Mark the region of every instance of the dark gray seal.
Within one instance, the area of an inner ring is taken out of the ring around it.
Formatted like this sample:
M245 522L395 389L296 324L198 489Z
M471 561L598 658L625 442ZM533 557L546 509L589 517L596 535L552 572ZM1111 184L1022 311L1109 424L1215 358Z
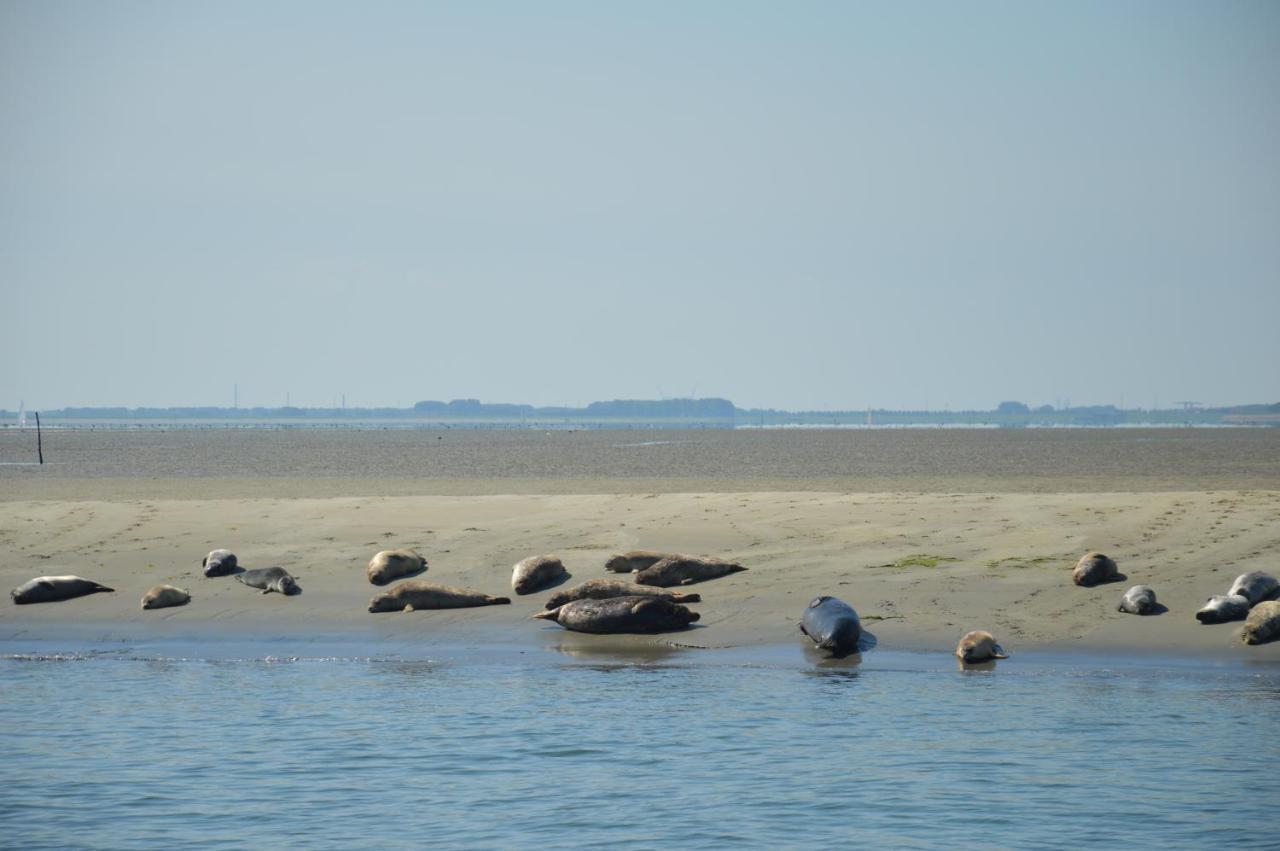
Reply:
M978 630L965 634L958 643L955 654L964 664L980 663L998 659L1008 658L1004 650L995 640L992 634L986 631Z
M1246 617L1250 610L1250 604L1247 598L1239 595L1228 596L1216 595L1209 598L1204 607L1196 613L1195 617L1203 624L1212 624L1240 620Z
M1280 637L1280 602L1274 601L1264 601L1253 607L1245 621L1241 638L1245 644L1253 645L1265 643Z
M547 555L542 556L531 556L520 561L513 567L512 582L513 590L519 595L524 595L541 590L567 575L564 565L558 557Z
M667 557L670 553L648 550L636 550L621 554L612 555L606 562L605 569L612 572L623 573L629 573L639 571L649 567Z
M147 610L186 605L191 599L190 592L171 585L163 584L152 587L143 597L141 601L142 609Z
M706 558L683 555L671 555L637 573L635 579L638 584L660 587L668 587L691 584L747 570L742 565L715 558Z
M1228 591L1228 596L1235 595L1244 596L1252 604L1274 599L1280 592L1280 584L1275 577L1260 571L1254 571L1237 577Z
M236 580L251 587L260 589L263 594L275 591L285 595L294 595L301 591L294 578L283 567L271 567L262 569L249 570L235 575Z
M552 610L534 614L535 618L553 620L569 630L601 634L624 633L657 633L684 629L701 616L684 606L663 598L630 596L599 600L587 599L572 601Z
M1080 558L1073 571L1073 580L1076 585L1090 587L1106 582L1115 581L1118 577L1117 565L1112 559L1102 553L1090 552Z
M505 597L495 597L476 590L432 584L422 581L410 580L399 584L389 591L375 596L370 600L369 611L375 613L397 611L411 612L416 610L461 608L493 605L510 604L511 600Z
M835 597L823 595L811 600L803 615L798 628L821 649L828 650L835 656L843 656L858 652L862 630L857 613L849 604Z
M236 555L227 549L214 549L201 561L205 577L214 577L228 575L238 572L238 561Z
M605 599L624 596L662 597L677 603L695 603L701 601L700 594L672 592L612 579L592 579L566 590L551 594L545 605L545 609L553 609L571 601L583 599Z
M413 550L380 551L369 562L366 572L369 583L379 586L385 585L396 579L421 573L427 570L427 561Z
M1155 611L1157 602L1155 592L1149 586L1139 585L1131 588L1126 591L1118 606L1118 611L1132 614L1147 615Z
M42 576L31 579L10 592L15 604L19 605L60 601L101 592L112 592L116 590L72 574L63 576Z

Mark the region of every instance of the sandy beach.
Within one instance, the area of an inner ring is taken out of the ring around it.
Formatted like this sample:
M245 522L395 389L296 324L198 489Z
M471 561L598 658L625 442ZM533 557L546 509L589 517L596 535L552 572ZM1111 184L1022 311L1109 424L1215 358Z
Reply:
M1105 648L1280 661L1280 644L1247 648L1238 641L1239 624L1201 626L1192 615L1210 594L1223 593L1239 572L1280 569L1280 491L944 494L788 492L446 495L333 498L125 499L117 481L93 498L0 501L0 582L7 590L38 574L76 573L116 588L118 592L47 605L0 607L0 639L8 643L78 634L116 642L156 633L235 637L284 631L333 637L355 631L397 643L463 640L532 647L560 643L583 646L727 648L801 641L795 625L809 598L831 593L853 603L882 647L950 651L965 630L988 628L1009 648ZM532 617L549 594L510 595L511 565L528 554L557 553L573 575L567 584L604 576L607 555L634 547L711 554L740 561L749 571L699 584L701 621L694 629L662 636L614 638L572 635ZM422 579L514 596L513 605L469 610L372 615L365 608L377 589L367 583L363 569L373 552L394 547L415 547L431 564ZM264 596L226 577L210 580L200 574L200 558L213 547L231 547L246 567L286 566L304 590L298 597ZM1091 589L1073 586L1069 568L1090 548L1112 554L1127 580ZM1139 583L1152 585L1168 612L1147 618L1121 614L1115 608L1125 588ZM157 582L191 589L193 601L185 607L143 612L138 601Z

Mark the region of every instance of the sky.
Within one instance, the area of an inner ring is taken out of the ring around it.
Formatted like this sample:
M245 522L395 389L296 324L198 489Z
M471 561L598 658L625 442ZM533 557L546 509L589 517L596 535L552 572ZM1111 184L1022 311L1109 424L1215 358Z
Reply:
M1000 401L1138 406L1280 400L1280 4L1272 2L579 2L81 2L2 0L0 10L0 407L203 405L252 405L399 405L458 398L573 406L600 399L721 396L741 405L795 409L991 408Z

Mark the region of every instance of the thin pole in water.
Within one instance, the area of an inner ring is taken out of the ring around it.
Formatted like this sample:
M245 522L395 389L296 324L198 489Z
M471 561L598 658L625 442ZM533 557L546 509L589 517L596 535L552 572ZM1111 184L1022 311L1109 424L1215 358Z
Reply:
M43 465L42 442L42 437L40 423L40 417L38 412L35 412L35 416L37 428L37 443L39 464Z

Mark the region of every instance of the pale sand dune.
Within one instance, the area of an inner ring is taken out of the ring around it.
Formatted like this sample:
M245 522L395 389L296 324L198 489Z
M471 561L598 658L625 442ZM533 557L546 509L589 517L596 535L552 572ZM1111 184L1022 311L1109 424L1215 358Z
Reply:
M528 554L553 553L563 558L575 582L602 576L608 554L638 547L716 555L740 561L749 571L695 586L703 599L699 628L665 636L624 640L634 644L720 647L800 641L795 625L808 599L821 592L840 596L855 605L882 646L949 650L968 629L990 629L1010 651L1033 647L1115 647L1280 660L1280 643L1248 649L1238 642L1239 624L1201 627L1192 616L1209 594L1224 592L1236 574L1257 569L1280 573L1280 491L1177 493L961 494L710 493L685 494L445 496L0 502L0 587L7 590L38 574L75 573L112 586L119 592L37 606L0 605L0 640L56 637L73 626L118 641L162 623L169 629L234 634L276 629L331 631L358 628L385 636L543 644L557 628L531 619L548 594L510 595L511 565ZM398 547L416 548L431 564L423 579L513 596L513 605L472 610L372 615L365 608L376 589L364 579L364 566L375 551ZM231 548L247 568L283 565L299 579L302 596L260 595L229 577L205 579L198 568L202 555L216 547ZM1069 571L1078 556L1093 548L1115 557L1126 581L1091 589L1072 586ZM1151 618L1120 614L1115 607L1127 586L1151 584L1169 611ZM162 581L192 590L191 605L149 613L138 608L144 590ZM916 555L944 559L935 564L893 565Z

